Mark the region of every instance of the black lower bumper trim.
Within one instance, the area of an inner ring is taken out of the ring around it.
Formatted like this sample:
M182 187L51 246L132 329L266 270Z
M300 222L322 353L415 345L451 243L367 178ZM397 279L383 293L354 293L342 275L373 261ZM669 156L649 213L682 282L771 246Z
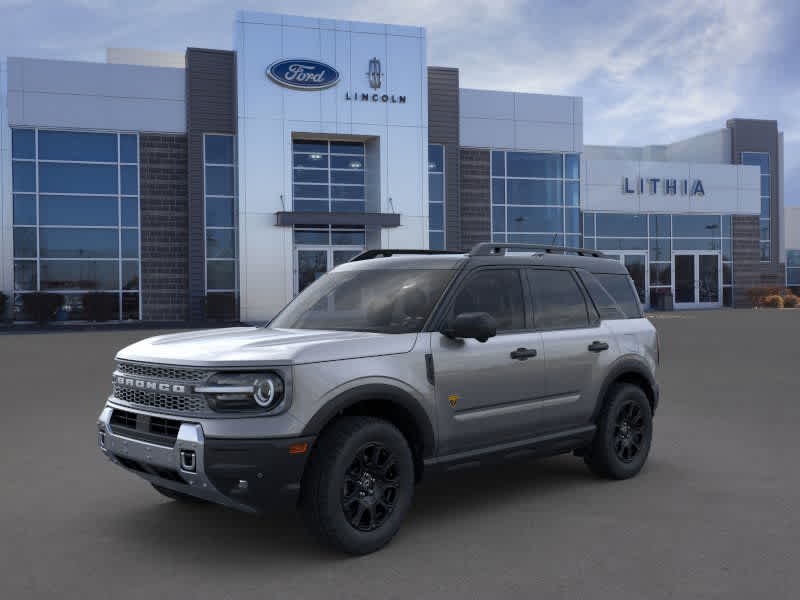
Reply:
M300 483L315 437L306 437L271 439L233 439L206 438L204 451L205 471L207 477L218 491L231 499L260 511L276 505L295 503L300 487ZM306 444L306 450L301 453L290 453L290 447Z

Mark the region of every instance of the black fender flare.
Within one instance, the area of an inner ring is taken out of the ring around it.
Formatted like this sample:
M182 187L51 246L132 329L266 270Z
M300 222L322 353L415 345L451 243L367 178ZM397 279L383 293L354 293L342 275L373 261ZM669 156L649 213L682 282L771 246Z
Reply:
M603 402L610 387L616 380L628 374L634 374L642 378L646 381L649 388L645 390L651 401L654 414L657 407L659 398L659 387L651 371L646 363L642 359L629 356L621 358L612 365L602 384L597 396L596 405L592 415L592 422L596 421L603 406Z
M317 436L331 420L351 406L364 401L370 401L387 402L403 409L410 414L421 437L423 459L433 455L436 443L433 425L427 413L418 400L408 392L393 385L374 383L359 386L345 391L327 402L307 423L301 435Z

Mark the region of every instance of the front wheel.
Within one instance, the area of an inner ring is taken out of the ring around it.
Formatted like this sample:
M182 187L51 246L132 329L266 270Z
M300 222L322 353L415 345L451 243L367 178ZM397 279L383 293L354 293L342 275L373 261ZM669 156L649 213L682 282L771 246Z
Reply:
M595 436L584 459L591 471L600 476L612 479L625 479L635 476L643 468L649 453L653 433L652 413L648 397L640 387L630 384L616 384L609 390L608 399L600 416Z
M388 543L397 532L411 504L414 490L414 468L412 455L407 441L399 430L387 421L371 417L343 417L332 424L321 436L304 475L301 493L300 506L309 529L324 544L349 554L360 555L376 551Z

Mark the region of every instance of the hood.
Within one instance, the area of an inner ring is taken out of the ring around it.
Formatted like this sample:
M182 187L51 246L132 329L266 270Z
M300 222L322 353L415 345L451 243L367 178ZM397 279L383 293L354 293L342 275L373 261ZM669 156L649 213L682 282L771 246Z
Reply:
M247 366L301 364L394 354L409 352L413 347L417 334L386 334L363 332L306 330L292 329L272 329L260 327L237 327L196 331L152 337L130 345L118 352L117 359L154 363L190 366Z

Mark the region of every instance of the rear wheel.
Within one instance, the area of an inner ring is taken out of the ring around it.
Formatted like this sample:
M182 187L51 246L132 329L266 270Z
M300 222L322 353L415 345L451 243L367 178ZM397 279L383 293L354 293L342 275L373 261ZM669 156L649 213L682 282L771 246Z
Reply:
M643 467L649 454L653 429L651 408L647 396L641 388L632 384L615 384L609 391L606 404L599 418L597 431L584 459L589 468L597 475L613 479L625 479L635 476Z
M371 417L343 417L334 423L322 434L312 455L303 480L300 504L303 515L312 533L325 544L343 552L358 555L376 551L388 543L397 532L411 504L414 484L414 469L412 455L406 439L398 429L386 421Z
M162 495L173 500L189 504L201 504L207 502L200 498L179 492L153 483L151 484L154 489Z

